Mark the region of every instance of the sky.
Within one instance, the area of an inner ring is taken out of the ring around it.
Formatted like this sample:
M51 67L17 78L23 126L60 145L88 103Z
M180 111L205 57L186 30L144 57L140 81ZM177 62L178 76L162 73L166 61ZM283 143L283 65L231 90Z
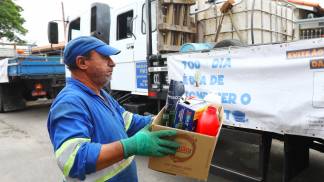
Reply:
M62 8L61 3L62 1L64 6L65 18L71 17L70 19L85 11L86 9L90 7L91 3L96 2L106 2L111 6L115 6L118 1L114 0L14 0L15 3L22 7L25 10L21 13L25 20L26 21L23 26L28 29L28 33L23 37L28 43L35 44L39 46L48 44L47 31L47 25L49 21L54 20L62 20ZM59 41L64 41L63 24L59 21Z

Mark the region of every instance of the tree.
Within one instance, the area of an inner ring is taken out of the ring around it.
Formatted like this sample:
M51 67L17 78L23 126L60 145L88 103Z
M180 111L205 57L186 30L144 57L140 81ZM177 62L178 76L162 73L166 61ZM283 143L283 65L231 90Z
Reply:
M19 14L23 11L23 8L17 5L11 0L0 0L0 39L2 38L6 38L10 41L19 42L19 43L26 42L20 38L19 35L24 35L27 33L27 29L26 29L22 26L25 21L23 17Z

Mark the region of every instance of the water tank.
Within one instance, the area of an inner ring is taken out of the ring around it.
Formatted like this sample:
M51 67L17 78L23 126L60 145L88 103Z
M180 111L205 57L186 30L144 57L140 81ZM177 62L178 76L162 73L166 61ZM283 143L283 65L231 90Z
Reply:
M214 44L212 43L186 43L181 46L179 51L183 53L188 52L196 51L209 50L213 48L214 46Z

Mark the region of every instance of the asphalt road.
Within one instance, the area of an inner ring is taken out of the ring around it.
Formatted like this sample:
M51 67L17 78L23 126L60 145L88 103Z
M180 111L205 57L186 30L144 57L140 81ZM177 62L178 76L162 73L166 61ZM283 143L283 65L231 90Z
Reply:
M7 182L48 182L62 181L61 174L57 166L47 132L46 125L47 114L50 104L46 101L39 101L36 105L32 104L26 110L0 114L0 181ZM153 171L147 168L148 160L146 157L136 157L139 180L141 182L185 182L198 181L189 178L174 176ZM310 166L292 181L295 182L319 182L324 181L324 154L311 150L310 155ZM270 162L267 181L281 181L282 167L282 154L283 146L280 141L274 140L272 144ZM235 156L239 156L234 163L249 167L256 162L255 156L257 156L253 147L248 147L233 143L233 150L226 151L229 152L236 152ZM225 179L220 176L210 174L207 182L231 182L230 178Z

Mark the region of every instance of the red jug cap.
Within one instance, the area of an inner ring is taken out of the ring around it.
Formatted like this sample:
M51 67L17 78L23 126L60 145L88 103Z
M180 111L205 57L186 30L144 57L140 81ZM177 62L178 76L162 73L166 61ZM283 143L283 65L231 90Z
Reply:
M217 107L212 105L208 106L207 110L209 114L210 113L217 113Z

